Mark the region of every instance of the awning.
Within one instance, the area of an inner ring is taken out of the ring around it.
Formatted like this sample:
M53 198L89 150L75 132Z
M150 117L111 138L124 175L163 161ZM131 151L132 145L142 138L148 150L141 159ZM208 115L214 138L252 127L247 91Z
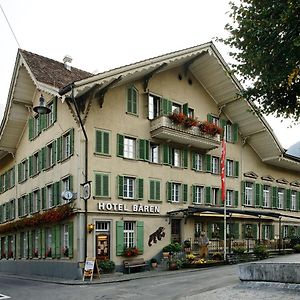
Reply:
M299 217L275 212L263 211L256 210L238 209L226 207L226 215L230 215L233 216L236 214L240 215L253 216L259 218L264 216L267 217L277 218L278 219L283 217L296 219L300 220L300 215ZM189 208L172 211L167 212L167 213L170 217L175 216L181 214L185 217L193 216L197 213L203 213L210 212L222 215L224 215L224 207L200 207L190 206L188 207Z

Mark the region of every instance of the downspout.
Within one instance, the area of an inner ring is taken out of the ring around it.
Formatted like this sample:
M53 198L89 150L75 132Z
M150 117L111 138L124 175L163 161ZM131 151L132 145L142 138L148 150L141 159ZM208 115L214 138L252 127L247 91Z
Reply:
M85 182L84 183L88 182L88 137L85 128L83 124L77 104L74 95L74 81L73 83L60 90L59 93L61 96L71 91L71 99L74 105L77 117L79 121L81 129L82 129L84 135L85 141L85 174L84 178ZM88 213L87 204L87 199L85 199L84 202L84 253L84 261L87 256L87 211Z
M72 101L74 105L79 122L84 135L85 141L85 175L84 179L85 179L84 183L86 183L88 180L88 137L84 126L81 118L80 114L74 95L74 83L72 83L71 92ZM85 199L84 202L84 260L87 256L87 211L88 213L87 204L87 199Z

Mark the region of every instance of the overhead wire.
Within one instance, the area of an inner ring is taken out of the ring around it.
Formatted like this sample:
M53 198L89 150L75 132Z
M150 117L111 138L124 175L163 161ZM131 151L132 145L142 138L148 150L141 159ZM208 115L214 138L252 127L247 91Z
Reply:
M9 27L12 33L17 44L19 48L21 48L20 43L19 43L17 38L13 30L12 26L11 26L9 21L6 15L2 6L1 5L0 3L0 7L4 16Z

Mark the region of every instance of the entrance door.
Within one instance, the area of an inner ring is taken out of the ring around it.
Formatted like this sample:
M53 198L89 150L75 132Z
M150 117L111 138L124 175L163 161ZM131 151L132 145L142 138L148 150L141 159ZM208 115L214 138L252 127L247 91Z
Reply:
M110 259L110 222L102 221L96 221L95 236L96 240L95 242L96 250L95 248L96 258L99 260L103 260Z
M181 243L181 220L179 219L172 219L171 222L171 241L173 242L177 242Z

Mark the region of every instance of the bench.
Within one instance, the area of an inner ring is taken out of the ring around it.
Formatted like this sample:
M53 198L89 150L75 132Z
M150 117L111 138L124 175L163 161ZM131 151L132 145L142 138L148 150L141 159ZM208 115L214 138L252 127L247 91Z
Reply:
M148 265L143 258L137 258L139 259L128 260L124 260L123 263L125 271L127 268L128 270L128 274L130 274L130 270L134 268L143 268L145 269Z

